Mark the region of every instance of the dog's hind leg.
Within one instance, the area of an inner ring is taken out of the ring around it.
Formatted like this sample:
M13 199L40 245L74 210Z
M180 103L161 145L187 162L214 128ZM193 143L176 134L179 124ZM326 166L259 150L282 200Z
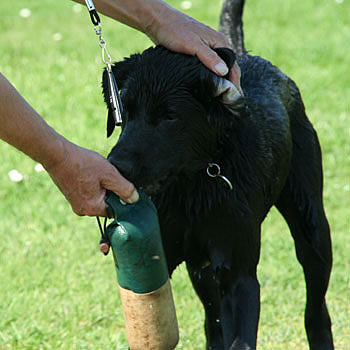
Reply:
M305 326L309 343L311 350L329 350L334 349L331 328L331 321L327 309L325 298L330 276L332 261L330 230L324 210L322 197L323 177L322 173L321 152L316 133L307 119L301 103L299 103L296 114L291 119L291 126L293 142L293 150L291 170L289 177L276 206L286 220L288 224L295 242L296 255L303 268L306 283L307 295L305 314Z
M219 291L217 287L217 283L215 282L213 272L210 266L197 270L187 263L187 269L193 285L205 309L205 331L207 342L206 350L220 350L224 349L222 330L220 320L220 300Z
M276 206L287 221L292 233L295 243L297 257L303 268L305 277L307 292L307 298L305 314L305 326L311 350L329 350L333 348L330 318L326 307L325 296L329 280L332 262L330 237L328 224L322 208L305 208L305 210L315 210L315 215L317 215L317 232L310 232L310 227L305 217L300 211L301 207L293 201L293 197L289 190L285 188L279 201Z

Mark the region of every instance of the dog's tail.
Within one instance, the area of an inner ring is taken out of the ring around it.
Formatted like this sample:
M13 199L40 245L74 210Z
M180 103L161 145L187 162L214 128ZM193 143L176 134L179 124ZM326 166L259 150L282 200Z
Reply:
M229 40L231 44L234 51L238 54L242 54L246 53L244 45L243 20L242 22L243 10L245 0L225 0L222 9L220 17L220 30Z

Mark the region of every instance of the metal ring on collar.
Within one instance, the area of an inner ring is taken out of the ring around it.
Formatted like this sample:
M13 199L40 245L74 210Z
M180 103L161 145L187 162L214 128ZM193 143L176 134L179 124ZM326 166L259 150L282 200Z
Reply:
M231 191L233 188L233 187L231 183L225 176L221 175L221 169L219 165L215 163L208 163L207 172L208 176L213 178L218 177L225 181ZM209 170L213 168L217 169L216 170L216 173L213 173Z

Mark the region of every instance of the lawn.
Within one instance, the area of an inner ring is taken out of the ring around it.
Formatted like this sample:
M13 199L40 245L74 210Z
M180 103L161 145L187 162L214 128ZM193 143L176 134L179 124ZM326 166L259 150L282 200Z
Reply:
M0 349L90 349L127 349L121 305L111 256L105 257L98 250L99 233L94 218L77 217L45 172L36 172L34 162L6 144L0 141L0 235ZM318 133L323 151L324 173L324 201L333 236L334 264L328 295L328 305L332 318L335 343L338 350L350 350L350 175L349 166L350 144L350 80L349 61L350 49L349 0L315 0L303 1L247 0L244 16L246 46L252 54L263 56L278 66L298 83L310 118ZM87 11L70 1L30 0L0 1L0 23L1 41L0 70L51 125L70 140L105 155L115 142L115 136L107 141L105 137L106 110L101 97L101 69L100 52ZM258 346L260 350L308 349L302 320L306 293L301 268L296 261L293 244L286 225L273 209L264 223L261 262L259 267L262 301ZM204 349L203 312L190 285L184 265L175 272L172 282L180 329L181 340L177 348L183 350ZM146 48L152 44L143 34L103 17L103 32L114 61ZM192 7L185 11L199 20L217 28L221 2L210 0L191 0ZM7 174L15 168L25 177L19 182L12 182ZM180 10L183 3L178 0L168 1Z

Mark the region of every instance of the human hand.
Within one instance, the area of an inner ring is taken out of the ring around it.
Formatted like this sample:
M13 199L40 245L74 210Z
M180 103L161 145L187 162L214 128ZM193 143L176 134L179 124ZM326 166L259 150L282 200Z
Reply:
M113 191L122 199L128 203L135 203L138 199L138 193L133 184L122 177L118 170L99 154L93 151L79 147L65 140L64 144L65 156L61 161L46 169L52 179L70 203L73 210L77 215L81 216L85 215L92 216L107 216L105 201L106 189Z
M205 66L218 75L223 76L228 73L228 69L225 63L216 53L212 48L226 47L231 48L230 44L226 37L221 33L172 8L168 6L162 7L162 11L144 31L156 44L160 44L175 52L179 52L190 55L196 55ZM241 73L238 65L236 62L230 71L229 78L231 82L242 92L240 85L240 79Z
M150 0L146 1L142 0L95 0L95 4L98 11L125 24L143 32L156 44L160 44L173 51L195 56L196 55L203 64L219 76L224 76L228 73L228 69L225 63L212 49L222 47L231 48L228 40L225 35L197 21L191 17L171 7L165 2L161 0ZM240 71L239 66L235 63L229 78L240 91ZM73 0L75 1L84 4L84 0Z
M122 177L115 167L110 164L107 160L97 153L77 146L67 140L48 125L41 117L24 99L10 83L0 73L0 138L12 145L43 165L51 177L70 203L74 212L79 215L100 216L106 216L104 200L107 188L119 195L127 203L137 202L138 194L133 184Z

